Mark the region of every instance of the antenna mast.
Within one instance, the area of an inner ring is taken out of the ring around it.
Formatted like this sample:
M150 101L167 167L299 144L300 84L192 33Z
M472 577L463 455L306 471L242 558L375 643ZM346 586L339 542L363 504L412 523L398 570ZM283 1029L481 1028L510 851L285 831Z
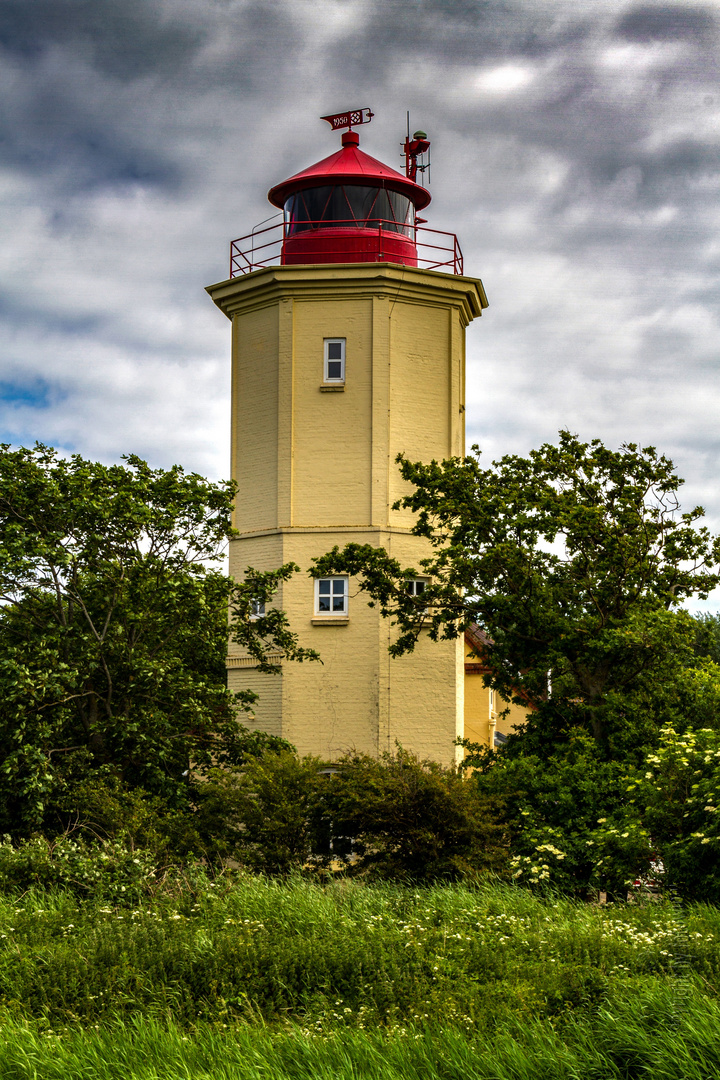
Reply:
M430 160L429 153L430 143L425 132L418 130L410 138L410 115L408 110L406 115L407 123L407 133L403 148L403 152L405 159L405 168L406 176L413 182L417 182L418 171L424 179L426 169L428 172L428 183L430 179ZM427 160L424 159L427 152Z

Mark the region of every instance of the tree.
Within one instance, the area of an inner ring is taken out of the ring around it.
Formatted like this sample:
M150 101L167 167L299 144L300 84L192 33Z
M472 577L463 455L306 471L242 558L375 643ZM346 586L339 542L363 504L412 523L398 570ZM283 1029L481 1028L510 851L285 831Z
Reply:
M396 656L411 650L423 628L434 639L455 637L475 622L488 634L489 683L509 699L534 707L524 739L545 746L579 728L587 730L610 758L628 752L628 720L639 726L629 743L645 743L658 725L650 714L658 699L655 688L676 685L676 674L691 655L695 634L693 619L678 608L684 599L696 595L704 598L719 582L720 540L695 523L704 515L701 507L682 514L676 495L682 483L668 457L630 443L613 452L596 439L586 444L562 430L558 445L545 444L526 458L510 455L483 469L477 446L472 457L422 464L399 457L401 474L416 489L397 504L417 513L413 533L426 538L430 553L419 566L432 580L420 598L407 588L418 569L404 568L383 549L352 544L317 559L313 575L354 574L383 615L394 619L400 632L391 650Z
M694 652L700 657L708 657L716 663L720 663L720 615L705 612L696 614L695 619L695 635Z
M232 533L230 519L235 487L229 482L213 484L176 466L168 470L153 469L133 455L122 465L106 466L74 456L65 460L45 446L12 451L6 444L0 450L0 828L16 833L39 827L63 791L91 770L174 803L187 800L191 767L235 760L259 740L238 722L238 709L250 710L255 696L247 692L232 697L225 686L225 659L229 631L269 671L268 650L299 661L314 655L299 648L282 611L271 609L263 619L249 619L254 600L269 601L278 584L298 569L292 563L266 574L249 569L244 582L234 583L215 567Z

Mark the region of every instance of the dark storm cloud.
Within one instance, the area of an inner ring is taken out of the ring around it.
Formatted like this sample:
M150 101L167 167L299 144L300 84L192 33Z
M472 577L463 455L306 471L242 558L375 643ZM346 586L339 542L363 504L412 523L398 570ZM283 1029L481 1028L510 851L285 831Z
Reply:
M149 146L142 130L135 137L112 126L112 119L105 114L90 115L84 102L78 104L67 95L66 88L49 87L39 92L29 108L13 115L7 112L0 119L0 151L5 163L42 178L53 178L54 182L78 193L93 187L140 182L172 189L179 183L179 165L164 148Z
M0 6L0 62L5 78L4 108L0 116L0 153L4 161L77 192L93 186L142 184L173 191L196 170L184 151L175 149L173 134L183 130L183 107L192 112L204 93L265 93L269 102L279 74L291 61L299 40L293 8L278 2L224 3L213 0L179 3L169 13L166 5L150 0L5 0Z
M180 70L200 44L201 31L175 25L159 25L157 6L151 3L112 4L98 0L88 4L82 0L6 0L0 7L0 57L4 87L4 106L0 119L0 151L4 163L78 192L94 185L140 183L171 187L178 183L178 164L160 141L149 136L147 120L149 84L144 95L127 91L135 79Z
M272 213L264 197L269 186L334 151L338 139L316 118L343 108L370 105L377 115L361 136L363 149L395 166L407 108L434 141L431 225L460 233L468 273L483 276L492 305L469 335L468 432L490 455L527 451L566 425L586 437L653 442L679 459L682 471L720 515L717 454L720 228L718 14L713 4L627 3L616 0L249 0L0 0L0 196L6 208L6 246L0 252L6 306L0 309L0 379L11 399L0 406L0 428L16 440L32 434L110 461L129 449L166 465L176 460L215 476L226 472L228 326L204 295L203 286L227 274L227 242Z
M564 166L564 178L545 196L538 192L537 200L556 228L546 228L546 238L559 244L617 243L622 233L653 231L645 216L651 210L679 200L683 205L683 221L666 232L662 242L696 243L693 220L707 212L718 196L712 182L717 178L720 160L716 128L704 123L720 86L720 71L715 53L697 63L698 45L706 46L716 38L715 18L707 9L689 9L689 29L674 37L671 32L685 8L642 8L629 10L621 20L567 20L541 31L537 19L532 38L535 48L527 50L528 26L494 22L490 30L479 24L474 31L485 43L475 53L478 74L498 62L518 63L542 57L546 63L531 64L528 89L516 94L459 94L445 107L443 120L461 134L485 143L486 157L478 162L484 196L493 205L508 198L508 182L531 175L544 156L551 155ZM673 47L656 53L645 51L641 46L658 38ZM671 117L685 132L657 138ZM566 211L584 206L595 206L591 221L576 212L570 221ZM630 42L632 47L639 49L613 58L613 48ZM502 41L501 51L493 51L493 38ZM497 191L493 190L494 179L502 180ZM674 93L683 94L683 100L673 101ZM466 55L461 48L459 61L464 64Z
M275 61L288 60L297 37L297 20L293 14L294 7L279 0L227 0L204 0L174 3L171 10L157 0L28 0L4 0L0 8L0 48L27 61L39 61L55 46L82 57L102 74L126 84L147 77L153 81L176 82L187 88L212 82L246 86L255 76L276 75ZM225 57L214 52L209 62L214 69L212 77L201 60L202 50L220 34L232 41L232 54Z
M449 0L419 0L414 4L403 0L359 5L359 28L350 30L341 47L330 50L325 58L335 72L348 72L366 82L369 75L381 83L391 81L395 70L401 62L416 62L420 78L422 65L430 57L435 61L445 59L452 64L475 64L505 57L520 56L532 59L540 59L582 40L587 35L589 22L580 12L572 19L549 18L546 4L521 9L517 4L493 0Z
M4 0L0 10L0 45L9 52L29 60L37 60L53 45L69 46L88 56L99 69L117 79L130 80L149 74L175 73L184 66L203 40L205 31L196 21L192 26L180 19L171 20L163 17L162 5L151 0L66 0Z
M638 6L625 13L616 25L616 34L629 41L645 43L656 41L674 42L680 40L692 41L704 45L713 44L717 39L717 20L711 10L704 6L675 5L670 4L661 6L643 5Z

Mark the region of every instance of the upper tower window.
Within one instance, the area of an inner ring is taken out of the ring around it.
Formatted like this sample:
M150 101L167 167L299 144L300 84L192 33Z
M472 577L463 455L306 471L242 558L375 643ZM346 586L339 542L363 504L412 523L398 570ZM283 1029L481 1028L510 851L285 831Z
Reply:
M334 382L341 383L345 381L345 347L346 343L345 339L336 338L338 339L325 339L324 344L324 382Z
M397 192L383 188L345 184L334 186L323 185L299 191L286 199L284 206L288 237L315 228L378 228L411 236L414 223L414 205L409 198Z

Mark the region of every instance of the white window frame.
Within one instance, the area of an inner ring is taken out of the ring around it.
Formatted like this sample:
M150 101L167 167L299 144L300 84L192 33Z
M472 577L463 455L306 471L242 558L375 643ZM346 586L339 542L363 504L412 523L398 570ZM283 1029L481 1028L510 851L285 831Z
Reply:
M316 617L332 619L333 618L348 618L349 610L349 578L345 575L334 575L315 579L314 591L315 601L314 609ZM340 594L331 584L330 593L322 595L328 595L331 599L331 611L321 610L320 605L320 583L329 581L332 583L341 582L343 585L342 593L343 601L343 611L333 610L332 600Z
M419 578L410 579L407 583L407 590L409 594L416 597L423 594L430 584L430 577L417 577ZM423 585L423 589L418 594L417 589L418 582Z
M407 590L409 594L415 598L422 595L429 586L431 581L430 577L420 577L411 579L407 583ZM429 614L429 610L426 605L418 610L418 615L424 618ZM418 594L417 585L422 582L423 588Z
M324 345L323 383L333 385L340 385L345 383L346 365L346 338L325 338ZM332 344L339 344L341 348L341 356L339 361L341 365L341 377L330 377L329 372L329 367L330 363L338 363L338 358L329 358L329 346Z
M265 601L254 599L250 601L250 620L256 620L265 616L266 612L266 606Z

